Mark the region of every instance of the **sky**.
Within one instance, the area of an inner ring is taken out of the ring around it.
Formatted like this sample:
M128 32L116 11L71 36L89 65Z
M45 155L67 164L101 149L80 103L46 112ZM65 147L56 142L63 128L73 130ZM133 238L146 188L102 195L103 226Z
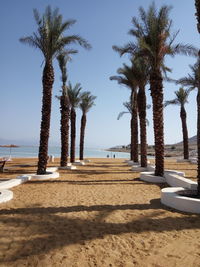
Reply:
M19 144L39 144L39 140L41 113L42 85L41 81L43 66L43 57L40 51L19 42L19 38L31 35L37 28L33 15L33 9L37 8L40 13L44 12L46 6L50 4L52 8L58 7L64 19L74 19L78 21L65 34L78 34L87 40L93 48L88 51L76 45L72 46L80 52L73 56L72 62L68 63L68 77L72 84L81 83L83 91L89 91L97 97L96 104L89 112L87 116L87 121L85 142L87 147L106 148L118 145L125 145L130 143L130 115L126 114L118 121L117 117L120 111L124 111L123 103L129 99L130 90L114 81L110 81L109 77L116 74L117 69L129 61L127 56L121 57L112 49L113 45L123 45L134 39L127 33L132 26L131 21L132 17L138 17L138 9L141 5L146 10L153 1L147 0L44 0L16 0L0 0L1 47L0 52L1 63L0 68L1 77L0 82L1 95L0 100L1 123L0 142L14 141ZM154 0L158 8L164 4L173 6L169 17L173 20L173 31L180 30L175 43L191 44L200 48L200 40L196 25L194 1L182 0ZM56 61L54 59L55 80L53 88L53 96L49 145L60 145L60 116L59 101L55 98L61 88L60 72ZM179 115L179 106L168 106L164 112L164 121L165 143L172 144L182 140L181 122ZM194 58L182 56L166 59L166 64L173 70L169 77L176 79L186 76L190 72L189 65L195 62ZM196 135L196 90L189 96L189 102L186 107L189 137ZM164 100L174 99L174 91L179 89L179 86L169 83L164 83ZM148 115L149 125L147 131L148 144L154 144L152 113L152 109L148 109ZM77 109L77 145L79 145L79 132L81 116L81 112ZM151 104L151 98L149 92L149 84L146 88L148 103Z

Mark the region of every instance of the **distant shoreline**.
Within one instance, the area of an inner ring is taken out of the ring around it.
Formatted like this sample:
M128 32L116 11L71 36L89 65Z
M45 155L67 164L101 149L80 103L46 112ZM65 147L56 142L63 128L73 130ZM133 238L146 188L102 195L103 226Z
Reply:
M183 155L183 148L182 144L178 144L180 145L165 145L165 157L182 157ZM106 150L112 152L116 152L130 153L130 149L124 148L110 148ZM149 146L147 149L147 155L150 156L155 156L155 151L153 146ZM196 145L191 144L190 146L189 144L189 151L191 152L197 150Z

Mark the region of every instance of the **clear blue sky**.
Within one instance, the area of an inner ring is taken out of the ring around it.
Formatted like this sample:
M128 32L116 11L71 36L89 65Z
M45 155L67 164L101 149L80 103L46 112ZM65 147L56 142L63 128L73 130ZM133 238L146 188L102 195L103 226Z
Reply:
M97 96L96 105L88 114L88 122L86 132L86 146L91 147L107 147L130 143L130 115L126 114L118 122L117 117L119 112L124 110L122 103L128 100L130 94L129 90L119 85L114 81L110 81L109 77L116 74L116 70L121 67L123 62L129 62L127 57L120 58L117 53L112 50L112 45L123 45L132 39L127 33L131 26L131 18L138 15L138 7L142 6L146 9L152 1L148 0L83 0L28 0L2 0L0 12L1 40L0 56L1 60L0 69L1 77L0 81L1 95L0 99L1 125L0 139L14 140L19 143L38 144L41 113L41 105L42 87L41 80L43 59L40 52L19 42L19 38L32 34L36 27L32 11L35 7L42 13L48 4L59 9L65 19L75 18L77 22L68 33L79 34L90 42L93 48L89 52L79 47L79 54L74 56L73 62L68 65L69 80L74 84L80 82L84 90L88 90ZM180 29L176 42L187 43L200 47L200 39L196 29L194 1L182 0L156 0L155 2L158 7L164 3L173 6L171 13L174 31ZM167 107L164 114L165 126L165 143L174 143L182 139L181 127L178 107ZM172 78L179 78L186 75L189 71L188 65L194 63L195 59L182 56L167 59L167 65L173 69ZM53 97L52 113L50 137L50 144L60 144L60 116L58 100ZM190 102L186 107L188 114L189 137L196 134L196 91L190 95ZM61 86L60 73L55 60L55 81L53 91L53 96L58 94ZM172 99L178 87L172 84L165 84L164 92L166 100ZM153 145L152 109L147 112L150 123L148 129L148 143ZM77 122L77 146L79 143L80 111L78 111ZM148 103L152 102L147 89Z

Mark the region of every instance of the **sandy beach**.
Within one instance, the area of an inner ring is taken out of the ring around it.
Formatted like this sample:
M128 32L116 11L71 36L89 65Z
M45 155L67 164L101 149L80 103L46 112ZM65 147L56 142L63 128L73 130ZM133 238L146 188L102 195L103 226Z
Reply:
M76 171L60 171L60 178L49 181L31 181L11 189L14 194L14 199L6 203L0 204L0 266L61 266L80 267L89 266L110 267L153 266L157 267L176 266L200 266L200 215L183 213L163 206L160 202L160 189L167 185L148 184L139 180L139 173L130 171L131 168L120 159L109 159L94 159L85 166L78 166ZM12 167L0 175L0 179L16 177L17 175L35 172L36 168L36 159L15 159L6 166ZM185 171L187 177L196 177L196 165L185 164L181 163L177 164L171 160L165 163L167 168ZM59 166L57 161L49 166ZM28 164L34 166L18 166Z

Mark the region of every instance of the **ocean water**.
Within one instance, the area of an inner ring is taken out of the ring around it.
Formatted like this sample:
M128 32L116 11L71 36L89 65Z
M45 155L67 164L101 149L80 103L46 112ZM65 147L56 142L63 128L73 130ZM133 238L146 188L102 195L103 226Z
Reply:
M16 158L31 158L38 157L38 147L36 146L19 146L21 147L13 148L8 148L0 147L0 157L9 157L11 154L11 157ZM89 148L85 148L84 153L84 157L87 158L106 158L108 154L110 156L108 157L113 157L115 155L116 158L129 158L129 153L118 152L114 152L106 151L102 149ZM60 147L59 147L53 146L55 147L49 147L49 151L48 153L49 155L53 155L55 157L60 157ZM78 159L79 155L79 151L77 148L76 152L76 156Z

